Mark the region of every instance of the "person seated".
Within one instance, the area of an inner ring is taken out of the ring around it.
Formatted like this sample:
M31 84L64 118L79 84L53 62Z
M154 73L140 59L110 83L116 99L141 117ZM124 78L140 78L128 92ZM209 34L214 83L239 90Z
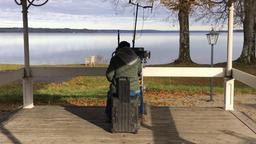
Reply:
M122 77L126 77L129 79L130 83L130 96L140 96L141 94L139 82L140 77L142 70L141 64L141 60L134 51L130 48L130 44L126 41L121 41L123 42L120 42L110 61L110 63L107 69L106 74L107 80L111 83L110 86L108 93L107 99L107 103L105 111L110 121L111 119L112 113L111 108L112 110L112 97L116 95L117 91L117 79Z

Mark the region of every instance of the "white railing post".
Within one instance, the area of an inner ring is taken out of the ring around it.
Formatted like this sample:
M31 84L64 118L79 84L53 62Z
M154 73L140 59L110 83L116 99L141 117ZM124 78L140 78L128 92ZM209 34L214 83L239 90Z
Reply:
M226 78L224 78L224 93L225 97L224 102L224 109L227 110L234 110L234 79Z
M28 27L28 19L27 15L28 11L27 0L23 0L21 1L22 5L23 21L23 26L24 44L24 59L25 69L23 81L23 108L32 108L34 107L33 102L33 84L31 74L30 66L29 49L29 44Z
M227 61L226 76L224 80L224 91L225 89L224 96L225 98L224 102L224 106L225 110L234 110L234 80L232 77L232 64L233 46L233 13L234 9L232 0L229 0L228 17L228 31L227 54Z
M33 82L32 78L24 78L23 81L23 108L28 109L29 109L34 107L33 100Z

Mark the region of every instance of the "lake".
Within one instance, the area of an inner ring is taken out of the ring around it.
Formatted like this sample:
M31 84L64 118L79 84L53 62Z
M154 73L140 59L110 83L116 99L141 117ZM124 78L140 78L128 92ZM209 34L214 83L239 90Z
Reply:
M94 55L103 57L107 63L111 57L111 55L117 46L117 34L113 33L30 33L30 52L31 64L79 64L84 63L85 56L86 57ZM151 50L151 58L148 62L148 64L160 64L173 62L178 57L179 45L179 33L148 33L138 34L136 41L136 47L143 47L147 50ZM0 64L23 64L23 33L0 33ZM208 44L206 37L206 32L191 32L190 43L190 47L191 57L194 62L202 64L210 64L210 47ZM219 39L214 48L214 63L217 63L226 61L227 33L220 33ZM234 33L234 47L233 60L239 57L242 50L243 40L243 33ZM130 42L132 41L132 33L123 33L121 36L121 40L126 40Z

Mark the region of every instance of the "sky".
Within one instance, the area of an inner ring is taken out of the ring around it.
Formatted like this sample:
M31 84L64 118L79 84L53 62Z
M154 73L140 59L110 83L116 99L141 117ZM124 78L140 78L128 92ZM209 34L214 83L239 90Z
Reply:
M134 6L128 4L128 0L118 0L120 1L118 5L114 4L116 0L50 0L44 6L38 7L31 6L28 13L29 19L29 27L40 28L68 28L81 29L85 28L90 29L130 29L130 30L134 28ZM154 3L154 7L151 13L151 9L139 9L139 14L138 29L172 30L178 30L177 17L174 15L170 16L170 11L160 4L158 3ZM0 27L22 27L22 21L21 6L17 5L13 0L0 0ZM192 30L209 30L211 26L193 22L190 28ZM38 0L43 1L45 0Z

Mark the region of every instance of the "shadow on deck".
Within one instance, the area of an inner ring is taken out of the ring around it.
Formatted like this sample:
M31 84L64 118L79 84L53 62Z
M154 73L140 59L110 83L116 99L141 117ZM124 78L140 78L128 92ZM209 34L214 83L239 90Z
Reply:
M109 132L110 126L106 119L103 107L95 107L57 106L38 106L33 109L27 110L21 110L12 115L8 116L6 122L0 123L0 143L15 143L19 144L28 143L86 143L95 144L102 143L121 144L129 143L157 144L182 143L186 144L197 143L231 143L233 144L238 143L255 144L256 140L256 135L247 127L235 117L232 113L224 111L219 108L182 108L154 107L150 108L147 120L142 126L138 134L113 134Z
M148 131L152 132L152 139L148 143L160 144L165 143L171 142L172 143L184 143L188 144L193 143L180 138L175 126L172 116L168 107L161 107L163 108L159 108L158 107L159 111L154 111L156 110L155 108L151 108L149 114L150 112L150 117L146 122L142 124L142 129L138 136L139 137L141 137L140 134L145 134L142 132L148 133ZM105 118L104 108L100 107L89 107L91 108L85 107L65 107L66 110L95 125L103 129L108 133L110 133L110 123L108 123L106 117ZM135 137L133 141L136 142L136 134L131 134ZM157 113L161 112L162 117Z

